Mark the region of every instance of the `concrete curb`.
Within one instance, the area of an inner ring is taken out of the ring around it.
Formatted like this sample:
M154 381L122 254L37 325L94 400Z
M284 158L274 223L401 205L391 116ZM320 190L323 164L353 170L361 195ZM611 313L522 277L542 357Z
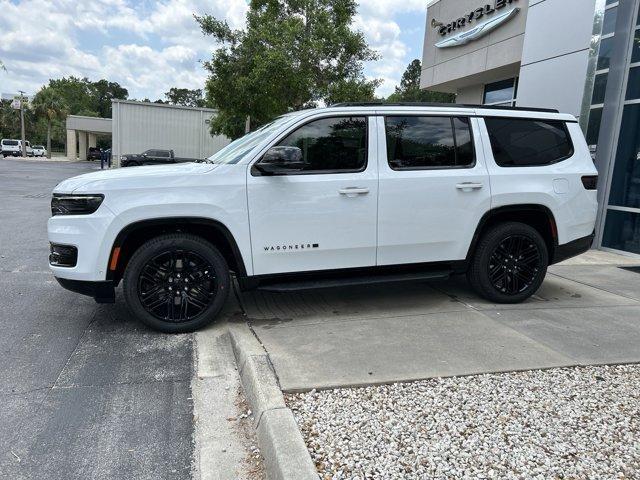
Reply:
M274 371L267 353L246 323L229 323L229 333L244 392L255 418L254 423L257 433L258 443L265 462L267 477L273 480L318 480L318 475L291 410L287 408Z

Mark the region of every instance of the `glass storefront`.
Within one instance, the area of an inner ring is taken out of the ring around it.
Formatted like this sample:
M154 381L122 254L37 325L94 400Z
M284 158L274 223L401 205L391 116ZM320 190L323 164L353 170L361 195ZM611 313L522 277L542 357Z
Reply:
M601 243L603 247L632 253L640 254L640 6L639 4L636 25L631 36L630 54L627 61L626 74L626 89L624 91L621 120L617 145L614 155L614 163L610 180L609 195L604 215L604 224ZM595 128L590 122L587 135L595 136ZM599 94L594 87L593 98L601 99ZM612 52L608 52L607 65L611 60Z

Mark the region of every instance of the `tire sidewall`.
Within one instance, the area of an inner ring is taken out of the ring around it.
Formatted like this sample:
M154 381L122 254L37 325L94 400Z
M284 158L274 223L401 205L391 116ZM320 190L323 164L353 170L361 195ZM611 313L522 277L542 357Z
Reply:
M471 273L474 278L470 279L473 286L488 300L498 303L519 303L527 299L539 289L545 279L549 258L548 249L544 240L537 230L525 224L512 222L500 225L488 232L482 239L474 260ZM489 263L495 249L507 237L513 235L523 235L535 243L540 253L540 263L538 275L530 286L520 293L513 295L506 294L495 288L488 275Z
M152 239L139 248L134 254L128 264L123 279L123 291L126 303L131 313L143 323L156 330L169 333L181 333L193 331L214 321L227 299L231 282L228 267L224 258L214 246L207 241L193 235L185 234L170 234ZM176 323L161 320L149 313L141 304L138 293L138 281L141 270L150 259L161 253L173 249L177 249L191 251L198 254L211 264L216 274L216 292L214 300L202 313L192 320Z

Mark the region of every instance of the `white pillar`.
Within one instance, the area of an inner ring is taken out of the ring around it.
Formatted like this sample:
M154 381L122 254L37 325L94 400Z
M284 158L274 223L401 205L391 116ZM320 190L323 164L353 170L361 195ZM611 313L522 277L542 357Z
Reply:
M82 131L78 131L79 157L80 160L87 160L87 136L86 132Z
M71 129L67 129L66 153L66 156L70 159L75 160L77 156L76 143L76 131Z
M88 147L96 147L97 143L97 135L93 133L89 133L88 136Z

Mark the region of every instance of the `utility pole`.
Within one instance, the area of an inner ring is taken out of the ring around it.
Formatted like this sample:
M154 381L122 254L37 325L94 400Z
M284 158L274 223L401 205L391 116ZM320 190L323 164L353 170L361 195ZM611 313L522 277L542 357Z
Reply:
M24 117L24 103L25 95L24 97L25 91L19 90L20 95L21 93L20 104L21 128L21 141L22 157L27 157L26 148L25 126Z

